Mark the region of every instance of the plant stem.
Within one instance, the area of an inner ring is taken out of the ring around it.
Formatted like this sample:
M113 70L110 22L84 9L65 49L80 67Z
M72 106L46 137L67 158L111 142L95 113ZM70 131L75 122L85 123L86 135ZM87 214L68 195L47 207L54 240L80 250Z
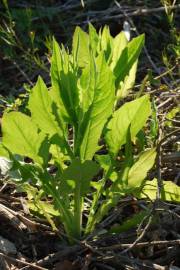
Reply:
M59 196L59 195L55 189L48 183L46 182L44 185L46 190L50 193L57 205L59 209L58 209L61 214L61 221L64 225L64 227L70 242L72 242L73 232L72 228L73 226L72 220L71 213L63 204L63 202Z
M81 194L81 184L80 182L76 182L76 186L74 196L74 219L75 233L74 237L77 237L75 238L80 239L81 235L82 225L82 212L83 198Z
M130 131L130 127L128 128L127 137L127 142L125 148L125 157L126 159L122 173L119 179L116 180L112 185L106 197L106 201L102 204L98 211L96 212L99 199L103 191L106 181L110 175L112 171L112 164L107 171L107 172L102 180L102 183L99 189L98 189L93 201L92 207L91 207L86 230L86 234L90 233L94 228L95 224L96 224L102 220L102 219L107 213L111 208L117 204L121 195L119 193L118 195L119 187L119 183L120 185L123 179L123 183L127 185L127 183L129 171L133 163L132 147L131 142Z
M85 234L89 234L94 228L95 224L95 219L94 219L96 211L98 207L98 202L101 195L103 191L106 181L110 175L112 171L112 164L107 171L104 176L101 180L101 185L97 191L96 192L93 199L92 206L91 206L89 215L88 220L86 227Z

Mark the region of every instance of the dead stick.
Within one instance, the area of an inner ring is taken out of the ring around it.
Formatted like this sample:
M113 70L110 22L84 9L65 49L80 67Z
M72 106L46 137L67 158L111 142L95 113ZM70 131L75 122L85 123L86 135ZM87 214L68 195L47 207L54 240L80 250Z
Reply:
M36 269L43 270L47 270L49 269L36 265L36 264L23 261L20 260L9 256L2 253L0 253L0 256L6 258L6 259L11 261L15 263L19 263L27 266L30 266Z
M147 9L143 8L140 8L132 12L127 12L127 14L126 15L122 14L115 15L109 16L102 18L100 19L102 20L123 18L126 16L129 17L137 16L141 15L145 15L153 13L161 12L166 10L166 8L164 7L160 7L156 8L151 8ZM176 4L178 5L170 6L167 8L170 10L180 9L180 4ZM97 18L95 18L91 20L92 21L90 22L98 20L97 19Z
M164 246L169 245L167 246L176 245L180 245L180 239L176 240L172 240L168 241L167 240L163 241L157 241L145 242L141 242L136 244L135 247L143 247L159 245ZM132 246L132 244L118 244L114 245L106 247L102 247L98 248L100 251L105 250L113 250L121 248L128 248Z

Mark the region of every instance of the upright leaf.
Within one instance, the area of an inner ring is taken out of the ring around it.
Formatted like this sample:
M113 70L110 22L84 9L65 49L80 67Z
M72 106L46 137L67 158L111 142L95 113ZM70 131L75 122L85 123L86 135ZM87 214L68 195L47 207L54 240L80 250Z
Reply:
M51 65L51 74L52 86L51 93L50 93L55 103L59 105L61 112L64 116L66 118L73 124L76 125L77 121L77 119L76 110L77 110L79 94L77 90L77 81L78 77L72 63L72 58L63 47L61 50L58 44L54 38L53 45L53 53Z
M59 124L54 113L53 112L53 102L49 94L49 92L46 86L41 77L39 77L37 82L30 95L29 100L29 108L31 112L32 119L37 125L40 129L51 136L57 133L61 136L63 136L64 130L63 132L64 127L62 125L62 120Z
M133 139L136 135L142 128L145 124L150 114L151 110L151 105L149 99L150 98L146 95L142 97L133 101L127 103L114 112L112 119L109 122L107 126L107 132L105 138L111 153L112 154L116 156L122 145L126 143L127 133L129 125L130 127L131 138Z
M101 50L103 50L105 55L105 58L107 62L110 60L112 52L113 43L113 39L110 33L109 27L108 26L104 26L103 31L102 29L101 40Z
M124 78L124 81L121 81L119 87L118 91L117 92L117 99L123 98L127 96L129 92L134 85L136 76L137 67L138 61L136 61L132 66L130 70L128 75Z
M124 78L128 75L131 68L138 58L142 48L144 44L144 35L140 35L132 40L132 41L128 43L127 47L125 47L123 51L114 68L114 74L116 78L116 85L118 86L121 81L124 81Z
M92 24L89 24L89 43L90 47L92 50L95 56L96 56L96 55L98 52L99 47L100 39L97 33L95 28L94 28Z
M89 37L87 33L83 31L80 27L76 27L73 37L72 52L73 57L79 67L84 67L88 64L89 60Z
M81 108L82 112L78 136L79 135L77 146L80 148L80 156L82 160L91 159L98 148L98 141L102 132L102 130L107 120L112 113L113 105L115 96L114 77L104 58L102 53L96 60L96 62L91 61L85 72L86 89L81 88L81 94L83 90L84 92L82 98Z
M127 46L128 42L127 38L126 37L124 32L123 31L119 33L113 40L113 48L112 57L112 61L110 66L113 71L116 65L125 47Z

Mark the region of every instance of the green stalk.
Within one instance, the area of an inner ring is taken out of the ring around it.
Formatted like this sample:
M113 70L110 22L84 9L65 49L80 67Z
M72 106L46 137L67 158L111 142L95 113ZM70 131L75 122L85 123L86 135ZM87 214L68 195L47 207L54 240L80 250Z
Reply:
M112 171L112 166L109 167L109 168L102 179L101 180L101 185L94 195L93 201L91 206L89 215L88 220L86 227L85 232L86 235L90 233L94 228L95 224L96 223L94 217L95 219L95 214L97 210L98 206L98 204L100 197L102 194L106 181L109 177Z
M95 224L99 223L102 219L108 212L112 207L116 206L121 196L120 190L124 189L123 188L123 183L126 187L128 184L128 177L129 171L131 167L133 164L133 158L132 147L130 131L130 127L128 128L127 137L127 142L125 146L125 163L120 176L112 185L108 192L106 200L101 206L93 218L93 223L91 224L90 231L88 229L88 232L92 231L94 228Z
M59 194L57 194L57 191L52 188L49 183L46 183L45 185L45 189L47 189L52 196L56 203L59 209L59 211L61 214L61 221L63 224L68 237L70 242L72 242L73 233L73 229L72 217L70 212L68 208L67 210L63 204L63 201L59 198Z
M74 236L75 238L80 239L81 235L82 227L82 213L83 201L84 199L81 194L81 184L80 182L76 182L76 185L74 195L74 224L75 228L74 233L75 234Z

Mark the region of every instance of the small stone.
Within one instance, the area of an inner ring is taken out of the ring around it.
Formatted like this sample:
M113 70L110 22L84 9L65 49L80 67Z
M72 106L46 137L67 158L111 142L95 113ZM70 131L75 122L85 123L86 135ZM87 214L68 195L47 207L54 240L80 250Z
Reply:
M0 237L0 251L7 255L11 254L13 255L17 253L17 250L14 244L8 240L4 238L1 236Z

